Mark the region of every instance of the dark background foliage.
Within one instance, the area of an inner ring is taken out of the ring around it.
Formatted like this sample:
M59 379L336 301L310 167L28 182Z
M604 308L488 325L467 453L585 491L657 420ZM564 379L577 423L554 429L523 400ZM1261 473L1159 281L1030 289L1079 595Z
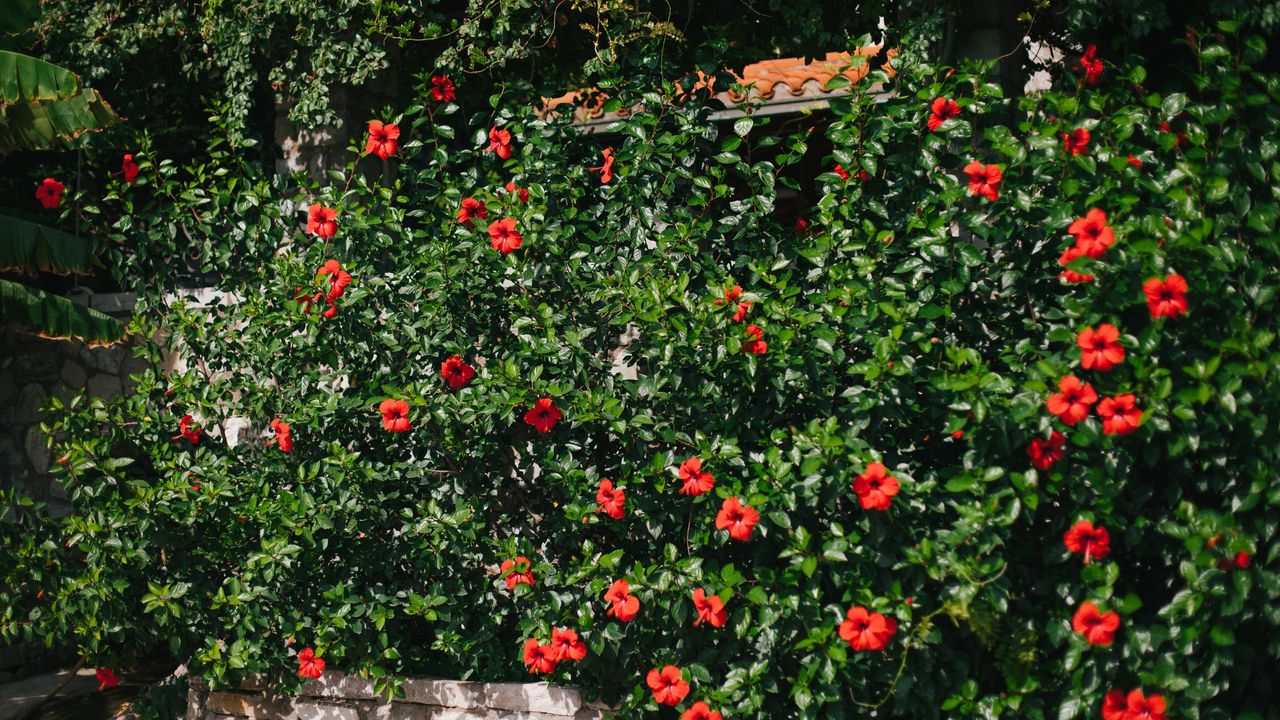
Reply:
M890 717L1096 717L1103 692L1140 686L1169 697L1172 717L1274 717L1278 648L1276 319L1278 94L1271 10L1208 3L1192 18L1154 3L1027 6L1024 26L1068 49L1050 92L1024 96L990 80L987 65L939 63L963 28L963 5L707 7L709 21L660 28L655 8L605 4L599 17L568 2L556 45L515 42L549 23L544 7L505 3L474 10L484 34L442 7L360 6L335 25L336 7L245 17L216 4L172 20L173 33L129 41L146 14L102 26L104 79L139 61L123 49L191 59L162 69L205 93L146 109L147 77L123 71L119 104L135 109L144 179L84 190L83 221L108 238L118 282L144 293L134 331L190 359L185 370L147 373L128 398L57 405L49 429L78 512L55 524L17 507L3 524L0 634L68 642L93 663L124 667L164 654L219 682L261 671L294 683L291 647L314 646L334 667L384 678L415 672L490 679L526 677L518 646L566 625L585 634L591 654L552 676L621 703L627 715L654 710L642 673L668 662L685 667L695 694L732 717L845 717L877 707ZM274 150L253 113L269 114L272 73L313 67L311 90L355 78L380 47L403 73L449 71L460 83L458 104L431 102L420 77L387 115L404 129L402 153L386 176L355 160L321 182L269 173ZM710 121L706 99L675 100L681 70L864 44L858 25L883 16L904 51L881 99L865 83L810 119ZM1144 427L1126 438L1101 435L1096 418L1065 430L1044 409L1045 398L1068 372L1090 379L1102 394L1136 393ZM641 107L601 139L532 112L538 93L594 83ZM1120 238L1083 286L1057 279L1067 224L1093 207L1105 208ZM845 609L859 603L902 623L886 653L853 653L834 631ZM468 195L519 221L526 245L506 258L454 215ZM355 277L334 319L303 313L292 297L332 257ZM1107 374L1081 371L1075 333L1105 320L1122 328L1128 361ZM1142 281L1174 271L1189 278L1191 314L1153 321L1142 299ZM886 463L904 488L885 514L861 510L849 484L874 459ZM1124 617L1114 648L1090 648L1070 630L1071 612L1087 598ZM1111 528L1113 555L1085 567L1062 547L1062 532L1082 516ZM763 357L741 353L742 329L714 299L739 282L770 345ZM763 520L748 543L714 531L715 509L731 494L760 509ZM1000 201L972 199L958 170L974 158L1005 167ZM1069 435L1068 457L1046 473L1029 469L1024 446L1054 426ZM674 467L697 455L717 477L717 491L694 500L675 494ZM725 629L690 628L692 588L720 592L731 613ZM624 576L642 601L640 617L626 626L605 617L604 588ZM236 66L229 32L247 20L276 31L247 65ZM307 201L339 208L340 234L322 243L299 229ZM595 487L606 476L628 488L628 517L615 522L593 512ZM1099 88L1080 87L1074 43L1098 41L1108 67ZM415 431L394 436L381 431L375 407L386 396L410 401ZM535 398L550 396L567 416L549 435L536 436L520 419ZM533 559L538 586L507 591L495 566L519 554ZM480 369L470 387L450 393L439 378L439 362L457 353ZM212 305L166 301L163 292L199 279L230 294ZM957 99L964 114L937 133L925 132L926 105L937 95ZM293 424L297 449L284 456L259 437L275 416ZM512 130L517 153L505 163L482 151L492 124ZM197 447L171 440L181 414L198 414L208 433ZM1089 155L1065 157L1059 133L1084 125L1094 135ZM618 177L606 187L590 172L604 143L618 155ZM83 29L65 21L43 36L46 49L74 48ZM634 381L611 372L613 355L628 328L640 331L624 350ZM107 168L120 149L96 138L88 166ZM387 37L456 33L435 43L386 43ZM531 191L527 206L500 190L510 179ZM809 231L795 231L793 196L803 198ZM1255 559L1246 570L1219 567L1241 550ZM830 171L836 162L869 176L845 181ZM217 123L200 124L196 107L220 108ZM139 347L160 366L159 345Z

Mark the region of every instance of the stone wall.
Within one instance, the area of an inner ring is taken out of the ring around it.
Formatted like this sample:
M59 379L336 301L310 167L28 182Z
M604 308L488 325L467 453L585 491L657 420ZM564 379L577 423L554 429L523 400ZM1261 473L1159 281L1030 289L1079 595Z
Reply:
M126 343L105 347L89 347L78 341L50 340L0 326L0 488L16 488L20 493L47 504L50 514L60 516L70 511L65 489L49 475L50 458L45 434L40 428L48 402L54 397L67 400L82 392L105 399L116 397L131 387L129 376L143 371L147 365L133 356L132 347ZM132 308L133 295L92 295L91 306L118 317L127 317Z
M0 645L0 684L4 684L63 666L74 658L71 653L49 650L39 643L28 643L20 642L13 645L4 646ZM0 700L0 706L5 701Z
M371 681L335 672L326 672L321 678L306 682L296 697L273 697L268 686L261 682L248 681L237 690L211 690L197 678L191 681L185 720L600 720L612 717L605 706L584 701L577 690L540 683L490 683L414 678L403 681L404 696L388 700L376 696Z

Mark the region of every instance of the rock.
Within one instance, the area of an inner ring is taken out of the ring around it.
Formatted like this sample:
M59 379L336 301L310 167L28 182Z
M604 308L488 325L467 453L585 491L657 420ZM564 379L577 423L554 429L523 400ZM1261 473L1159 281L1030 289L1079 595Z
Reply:
M32 383L26 385L22 388L16 407L16 416L13 420L14 424L23 424L35 422L41 419L41 409L47 399L46 391L38 384Z
M106 400L118 397L122 394L122 388L119 379L113 375L102 374L96 375L89 379L88 384L88 393L94 397Z
M553 686L543 683L489 683L484 685L484 704L493 708L545 713L566 716L574 716L581 708L581 697L577 691Z
M485 707L483 683L416 678L410 678L403 682L404 702L444 706L464 709Z
M363 699L367 700L377 698L371 680L366 680L354 675L347 675L339 673L330 672L324 674L319 678L306 681L299 690L299 694L303 696L328 698Z
M17 381L21 383L46 383L56 379L59 365L50 359L57 356L56 348L45 345L33 345L29 350L15 355L14 371Z
M17 387L15 383L13 371L7 368L0 370L0 405L7 405L11 403L17 394Z
M0 434L0 468L6 472L0 473L0 477L8 477L23 465L22 455L15 437L6 432ZM18 433L18 428L12 428L13 433Z
M82 360L88 368L115 375L119 373L123 362L129 354L129 349L124 343L103 347L84 347L80 354Z
M74 360L68 359L63 363L60 375L61 379L66 383L68 387L78 389L84 387L87 377L85 370Z
M298 720L361 720L358 711L352 707L303 702L297 702L295 706Z
M35 472L42 475L48 473L49 463L49 451L47 447L47 434L37 425L32 425L27 431L24 445L28 460Z
M293 698L271 697L269 678L247 677L237 691L209 692L199 678L192 678L186 720L204 720L208 718L235 718L255 720L604 720L611 711L599 703L583 703L578 690L539 683L486 683L425 678L405 678L402 683L403 697L388 700L375 695L372 681L329 670L321 678L305 682Z
M23 664L26 656L25 649L25 645L21 643L13 645L0 646L0 669L8 670Z
M126 394L132 393L137 384L133 378L146 372L150 365L146 359L135 357L129 357L125 362L120 373L123 387Z
M68 490L62 483L61 479L54 479L49 482L49 486L48 490L50 498L60 500L66 500L69 496Z
M205 703L206 712L220 714L254 718L258 720L299 720L294 701L286 699L268 699L261 696L229 692L211 692Z

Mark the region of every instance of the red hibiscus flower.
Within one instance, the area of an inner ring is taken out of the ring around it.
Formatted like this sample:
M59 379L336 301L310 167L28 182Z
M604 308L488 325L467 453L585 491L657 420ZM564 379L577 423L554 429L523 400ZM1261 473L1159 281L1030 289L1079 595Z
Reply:
M316 656L314 651L311 647L307 647L298 653L297 657L299 664L298 676L308 678L320 678L323 672L326 664L324 659Z
M374 119L368 123L368 138L365 150L366 155L375 155L384 161L398 151L398 139L400 135L400 130L396 124L382 122Z
M1115 634L1120 624L1120 617L1116 612L1112 611L1101 613L1097 605L1090 601L1084 601L1074 615L1072 621L1072 627L1075 632L1084 636L1086 641L1091 645L1110 646L1113 642Z
M309 292L303 292L301 286L295 286L295 301L304 306L304 312L309 313L314 303L323 301L325 294L322 292L317 292L313 294Z
M1092 523L1086 520L1080 520L1073 524L1071 528L1064 534L1064 545L1070 553L1083 554L1085 564L1089 564L1094 559L1103 559L1109 552L1110 548L1108 531L1102 526L1095 527Z
M469 197L462 200L460 208L457 213L458 222L462 224L468 224L474 219L484 219L488 217L487 209L483 200L479 200Z
M1169 274L1163 280L1156 278L1149 279L1143 284L1143 289L1152 318L1169 317L1175 317L1186 313L1188 309L1186 295L1188 288L1188 282L1179 274Z
M851 174L840 164L836 164L833 170L833 172L839 176L842 180L846 181L851 178Z
M1088 211L1085 217L1077 219L1068 227L1068 233L1075 237L1077 247L1086 255L1095 259L1099 258L1115 241L1114 232L1107 224L1107 217L1104 211L1095 208Z
M1066 249L1058 261L1060 265L1064 266L1064 271L1058 276L1067 283L1078 283L1089 282L1094 279L1094 275L1081 273L1071 269L1068 265L1078 259L1087 256L1083 249L1077 244Z
M613 176L612 169L615 159L611 148L607 148L602 151L603 161L602 165L588 168L588 172L601 172L601 184L608 184L611 180Z
M1104 434L1110 434L1123 435L1131 433L1137 429L1141 421L1142 411L1136 407L1136 400L1134 394L1124 394L1106 398L1098 404L1096 411L1102 420L1102 426Z
M715 482L712 474L702 470L702 462L700 458L695 457L685 460L678 469L678 476L683 484L678 493L697 497L713 489Z
M733 540L740 541L748 540L754 527L759 521L759 513L751 507L742 503L737 497L729 497L723 501L721 510L717 513L716 522L717 529L728 530L730 536Z
M564 661L568 660L579 661L586 657L586 645L580 640L577 632L571 629L557 629L553 628L550 646L555 651L557 660Z
M505 218L491 223L488 228L492 247L504 255L508 254L522 246L522 235L516 230L517 222L514 218Z
M330 289L326 296L326 300L331 303L342 296L346 287L350 285L352 279L350 274L341 268L339 261L330 259L317 271L317 275L322 275L327 277L330 283Z
M798 218L795 224L794 230L797 234L806 232L809 228L810 224L808 220L804 218Z
M1059 431L1052 431L1048 440L1037 438L1032 439L1027 449L1027 453L1031 460L1033 467L1041 471L1047 470L1064 457L1065 438Z
M1104 63L1096 57L1096 45L1090 44L1083 55L1079 60L1079 63L1082 67L1084 74L1084 80L1086 84L1091 85L1097 84L1104 69Z
M1139 169L1143 167L1143 161L1131 154L1127 156L1126 162L1130 165Z
M534 406L525 414L524 421L535 428L538 433L544 434L550 431L564 415L555 405L551 398L541 398L535 402Z
M681 669L672 665L668 665L659 670L655 668L649 671L646 681L653 694L654 698L658 703L673 706L679 704L687 695L690 689L689 685L682 677Z
M278 418L274 418L270 422L269 428L274 432L274 437L266 441L266 445L276 444L283 453L290 453L293 448L293 441L291 435L291 429L289 425Z
M931 103L930 110L930 115L927 121L927 126L930 131L936 131L945 121L960 115L961 111L959 105L952 100L942 97L938 97Z
M712 711L708 705L702 701L697 701L682 713L680 720L723 720L722 714L717 711Z
M900 485L897 479L886 474L886 467L877 461L868 464L864 473L857 476L852 484L852 489L858 497L862 508L869 510L887 510L891 504L891 498L899 493Z
M1186 139L1186 135L1185 131L1176 131L1175 147L1180 146ZM1173 129L1167 121L1160 121L1159 130L1163 133L1174 133Z
M431 79L432 88L430 92L432 99L441 102L453 102L456 98L456 90L455 85L451 79L445 76L433 76Z
M450 388L457 389L467 384L475 376L475 370L459 356L453 356L443 362L441 368L441 375Z
M406 401L388 398L380 403L379 410L382 416L382 425L385 430L395 433L408 432L411 428L409 416L409 406Z
M1048 410L1069 426L1073 426L1087 417L1090 408L1097 400L1097 394L1089 383L1081 381L1073 375L1068 375L1059 381L1059 393L1051 395L1047 402Z
M1067 133L1063 133L1062 137L1065 153L1072 155L1076 155L1087 154L1091 136L1088 128L1077 128Z
M199 442L201 434L201 428L195 424L192 415L188 414L180 418L179 429L179 434L172 437L175 440L183 438L196 445Z
M338 229L336 209L326 207L316 203L311 203L308 209L308 218L306 230L309 234L314 234L323 239L328 239L334 236Z
M544 674L553 672L558 664L559 652L553 645L542 645L535 639L531 638L526 640L523 649L523 661L528 666L531 673L540 673Z
M119 685L120 680L110 668L97 668L95 672L97 678L100 684L99 690L101 691L107 688Z
M44 208L49 209L57 208L60 204L65 185L51 178L45 178L37 187L35 194L36 198Z
M620 622L630 622L639 611L639 601L637 597L629 593L629 584L625 579L620 579L611 584L603 597L610 605L607 611L608 616L616 617Z
M723 298L718 298L713 301L715 305L723 305L735 302L741 295L743 291L740 285L735 284L731 287L726 287Z
M625 512L625 491L620 488L615 488L611 480L602 479L597 492L596 499L598 506L597 512L604 512L613 519L623 519Z
M135 182L140 170L140 168L134 160L134 154L124 154L120 173L122 174L126 183L131 184Z
M518 187L513 181L509 181L505 187L507 193L516 195L521 203L527 204L529 200L529 193L528 189Z
M1125 707L1124 720L1167 720L1166 711L1167 707L1165 699L1157 693L1147 697L1141 689L1134 689L1125 697Z
M838 630L839 636L850 644L854 651L878 651L885 648L897 629L897 623L895 619L868 610L861 606L854 606L849 609L845 620L840 623Z
M999 186L1002 180L1002 169L995 165L985 165L976 161L970 163L964 167L963 172L969 176L969 190L971 195L985 197L993 202L998 199Z
M1101 711L1102 717L1106 720L1126 720L1128 710L1124 692L1119 690L1112 690L1105 695Z
M730 318L735 322L743 322L752 305L752 302L743 301L737 303L735 312ZM767 344L760 341L766 351L767 349Z
M510 158L512 154L511 141L511 134L508 130L500 129L495 126L488 133L489 145L485 152L493 152L500 158L504 160Z
M1096 329L1086 328L1078 334L1077 343L1081 349L1081 366L1085 369L1095 369L1101 371L1107 371L1123 361L1125 356L1125 350L1118 342L1119 332L1116 327L1108 323L1102 323Z
M763 331L758 325L750 324L745 330L748 339L742 343L742 349L745 353L758 355L766 353L768 347L767 342L763 340Z
M338 306L333 303L329 303L328 307L321 313L322 317L327 318L331 318L335 317L339 310Z
M519 584L536 585L535 577L532 571L530 562L527 557L519 556L514 559L503 560L500 566L500 570L509 590L513 590Z
M724 608L724 603L718 595L707 597L704 589L698 588L692 592L692 598L697 616L693 623L694 628L698 626L704 621L717 628L721 627L727 622L727 612Z

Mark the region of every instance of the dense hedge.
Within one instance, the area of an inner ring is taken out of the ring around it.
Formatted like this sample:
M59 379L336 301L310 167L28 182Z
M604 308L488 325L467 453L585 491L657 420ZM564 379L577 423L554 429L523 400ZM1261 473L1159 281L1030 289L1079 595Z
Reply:
M263 671L290 683L322 665L384 678L416 673L495 679L543 674L621 703L622 713L730 717L893 717L1275 717L1274 663L1280 656L1276 368L1280 77L1255 71L1267 44L1224 23L1196 41L1185 94L1144 91L1144 70L1103 56L1059 68L1055 91L1010 100L977 69L950 71L900 56L892 79L877 69L831 110L770 134L767 119L710 122L708 104L656 90L609 135L610 149L523 108L465 117L433 98L380 119L400 128L387 185L355 168L297 196L244 175L227 155L189 175L144 159L139 180L102 201L123 242L229 267L228 302L145 304L133 329L190 359L187 369L141 375L135 393L115 403L81 399L57 411L49 428L77 513L49 527L22 511L5 523L0 634L70 639L91 663L125 669L142 653L165 649L214 682ZM834 143L816 204L798 224L774 208L817 132ZM154 268L141 253L130 266L142 281Z

